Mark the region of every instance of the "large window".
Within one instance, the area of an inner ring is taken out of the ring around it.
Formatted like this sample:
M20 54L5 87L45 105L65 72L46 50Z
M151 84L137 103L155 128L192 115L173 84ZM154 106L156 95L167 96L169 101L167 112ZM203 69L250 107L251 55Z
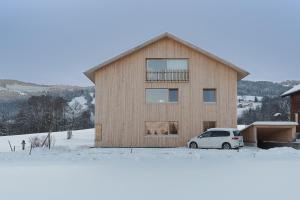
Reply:
M169 122L145 122L145 134L148 136L161 136L174 135L178 135L178 122L171 121Z
M189 77L188 72L188 60L186 59L147 59L146 62L146 80L149 81L188 81Z
M178 102L178 91L177 87L176 89L158 88L150 88L146 89L146 102L149 103L174 103Z
M215 103L216 101L216 89L203 89L203 101L206 103Z
M203 132L204 132L211 128L216 128L216 122L214 121L204 121L203 124Z
M188 64L187 59L147 59L147 71L157 71L174 70L187 70L188 66Z

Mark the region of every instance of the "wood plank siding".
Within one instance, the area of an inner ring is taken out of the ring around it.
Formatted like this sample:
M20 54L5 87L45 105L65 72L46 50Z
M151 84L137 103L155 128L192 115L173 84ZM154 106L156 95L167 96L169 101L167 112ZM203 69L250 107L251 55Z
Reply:
M300 119L300 92L296 92L298 93L295 93L290 96L291 104L291 119L292 121L296 121L295 116L296 113L298 113L298 123L300 122L299 117ZM298 134L300 131L300 127L298 124L297 129Z
M193 49L170 38L163 38L135 52L113 62L101 68L95 72L95 78L96 102L95 106L96 142L96 147L175 147L184 146L189 139L201 133L203 129L203 121L216 121L216 126L221 127L236 128L237 122L237 110L236 106L237 96L237 82L238 76L237 71L229 67L218 61L198 52ZM188 59L189 80L184 82L152 82L146 81L146 58L183 58ZM170 103L150 104L146 103L145 94L145 88L178 88L178 103ZM147 136L145 133L145 122L148 121L173 121L178 122L178 135L166 136ZM202 93L204 88L216 89L217 97L217 103L204 103Z

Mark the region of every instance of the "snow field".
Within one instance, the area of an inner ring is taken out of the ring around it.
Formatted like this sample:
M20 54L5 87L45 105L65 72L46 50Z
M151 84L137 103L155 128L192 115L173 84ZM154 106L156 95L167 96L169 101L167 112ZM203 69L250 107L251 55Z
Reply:
M8 138L12 143L16 144L29 137L28 135L0 137L0 174L1 180L0 185L1 199L17 200L21 199L30 200L40 199L47 200L54 199L61 200L104 199L128 199L132 200L139 199L147 200L160 199L207 199L211 200L220 199L241 199L245 200L262 199L280 200L285 199L296 199L298 186L300 162L300 151L289 148L276 148L269 150L262 150L255 148L244 148L239 151L233 150L228 151L218 150L193 150L185 148L133 148L89 148L93 146L94 134L94 129L75 131L72 140L66 140L66 132L53 133L56 139L56 146L52 149L34 149L31 156L28 155L29 150L22 151L17 148L17 152L10 152L7 142Z

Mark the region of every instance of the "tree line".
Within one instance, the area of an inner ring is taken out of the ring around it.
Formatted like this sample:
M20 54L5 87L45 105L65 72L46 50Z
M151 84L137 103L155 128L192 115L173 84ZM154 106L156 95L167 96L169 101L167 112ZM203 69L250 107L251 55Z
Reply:
M59 131L72 130L85 129L94 127L93 121L94 105L89 105L87 109L83 109L81 104L78 101L71 105L70 106L65 98L58 96L52 96L42 95L40 96L31 96L28 100L21 104L18 112L16 115L10 116L8 112L3 112L0 118L0 134L5 135L27 134L31 133L52 132Z
M261 106L254 109L251 109L244 111L242 115L238 118L238 124L244 124L248 125L251 124L256 121L289 121L290 119L290 115L289 111L290 103L289 98L273 97L269 97L267 96L263 98Z

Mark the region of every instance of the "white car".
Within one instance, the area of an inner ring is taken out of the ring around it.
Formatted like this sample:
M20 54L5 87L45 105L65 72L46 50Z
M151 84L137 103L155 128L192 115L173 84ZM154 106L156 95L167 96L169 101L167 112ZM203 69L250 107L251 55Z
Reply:
M204 149L213 148L230 149L234 148L238 148L244 146L243 139L243 138L240 134L240 133L237 129L229 128L211 128L202 134L189 140L187 144L189 148L206 148Z

